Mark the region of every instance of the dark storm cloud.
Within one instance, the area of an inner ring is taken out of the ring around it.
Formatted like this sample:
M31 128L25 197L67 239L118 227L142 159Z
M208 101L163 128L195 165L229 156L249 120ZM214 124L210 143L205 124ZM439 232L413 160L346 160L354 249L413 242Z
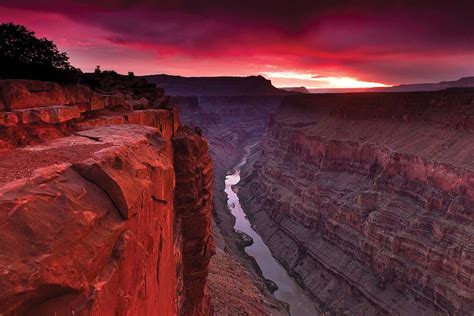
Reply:
M474 1L316 1L312 0L292 1L223 0L217 1L175 0L153 1L149 0L133 1L58 1L8 0L0 2L0 6L58 13L80 23L94 25L110 32L108 39L114 43L139 46L170 54L176 53L192 56L272 56L287 67L319 74L319 69L326 68L353 73L368 79L390 82L403 80L398 72L406 72L406 78L420 79L428 77L425 60L435 62L456 55L472 55L474 51ZM447 65L431 65L435 77L441 74Z

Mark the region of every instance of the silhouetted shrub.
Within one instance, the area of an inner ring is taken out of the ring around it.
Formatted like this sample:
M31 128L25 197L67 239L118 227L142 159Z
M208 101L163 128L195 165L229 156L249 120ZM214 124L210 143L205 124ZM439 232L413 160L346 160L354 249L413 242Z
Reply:
M54 43L48 39L35 37L35 33L29 30L24 26L11 23L0 24L0 78L14 78L44 80L51 81L71 83L79 81L80 70L70 65L68 56L64 53L59 51Z

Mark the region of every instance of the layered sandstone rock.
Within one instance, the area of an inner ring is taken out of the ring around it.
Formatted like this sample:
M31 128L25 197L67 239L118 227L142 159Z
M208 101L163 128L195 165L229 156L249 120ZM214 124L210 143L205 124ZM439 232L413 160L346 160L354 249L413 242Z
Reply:
M128 116L145 115L137 114L133 110L144 110L152 108L164 108L168 106L169 98L164 95L162 90L158 89L154 95L153 101L136 95L125 97L122 93L108 94L100 94L85 86L77 85L60 85L56 83L27 80L0 80L0 99L3 106L0 110L0 135L3 141L0 145L0 150L5 147L14 147L20 145L26 145L60 136L68 135L72 131L86 125L91 126L117 123L121 124L128 121ZM151 114L152 119L157 114Z
M215 253L215 247L211 229L212 219L212 168L207 141L190 128L180 128L173 139L175 168L177 185L175 192L175 212L182 236L182 246L184 286L186 291L186 300L183 308L192 315L210 315L212 310L207 289L207 281L209 260Z
M120 127L105 127L85 132L80 135L61 140L61 147L83 146L83 150L98 143L88 137L100 137L100 143L107 146L96 151L91 148L90 159L37 169L29 178L12 182L3 187L0 194L3 228L1 234L1 266L4 270L0 278L2 303L0 309L5 314L22 314L41 315L74 313L85 315L152 313L156 311L171 316L176 310L174 299L175 269L173 239L173 199L174 175L172 162L163 154L161 146L151 141L160 136L154 129L124 125ZM38 150L35 154L40 155L51 146L56 146L54 142ZM166 201L162 203L155 202L155 198ZM18 150L17 155L23 154Z
M64 86L57 83L31 80L0 80L0 85L1 97L6 111L11 111L41 107L60 106L70 106L77 105L90 106L92 110L96 110L115 105L119 106L125 104L124 96L119 94L115 95L101 95L94 92L87 87L79 85L72 85Z
M177 315L209 315L211 311L207 297L207 273L209 258L213 253L213 242L210 224L211 184L211 168L205 139L190 130L186 133L178 132L180 124L175 108L133 111L126 105L105 101L106 107L81 107L79 115L67 115L75 105L58 103L63 120L57 122L19 120L25 111L52 110L46 91L38 104L19 98L8 106L8 112L0 112L12 124L0 126L0 130L5 150L0 153L0 215L2 223L0 234L0 315L24 314L29 315ZM57 89L64 91L75 88L59 86L50 91L55 103ZM197 174L204 180L193 182L191 192L189 181ZM22 104L22 110L11 111L11 104ZM184 209L190 201L194 202L192 209ZM2 85L2 93L13 94ZM19 82L20 86L30 87L30 83ZM36 108L25 108L27 104L33 104ZM35 82L31 86L38 87L39 83ZM177 174L187 178L177 178Z
M323 311L332 313L424 315L443 314L470 314L474 312L474 249L473 245L474 229L474 144L474 90L452 90L430 93L321 95L287 97L280 111L270 121L262 143L243 173L242 186L239 195L254 224L275 255L314 296Z

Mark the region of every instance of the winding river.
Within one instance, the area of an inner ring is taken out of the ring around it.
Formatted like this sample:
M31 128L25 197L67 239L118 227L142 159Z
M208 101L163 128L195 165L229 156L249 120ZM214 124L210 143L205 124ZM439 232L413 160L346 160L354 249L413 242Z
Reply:
M307 297L302 289L287 272L283 266L273 257L268 247L263 241L256 231L252 228L240 204L237 194L232 190L232 186L236 184L240 181L240 168L247 162L247 158L250 148L246 148L246 154L240 163L235 167L234 172L226 177L225 184L225 191L227 195L228 203L228 207L232 214L236 219L234 229L245 233L253 239L253 244L245 248L245 252L254 258L262 271L263 277L272 281L278 286L278 290L274 291L274 296L279 300L288 303L290 308L290 314L294 316L317 315L319 314L315 308L315 304Z

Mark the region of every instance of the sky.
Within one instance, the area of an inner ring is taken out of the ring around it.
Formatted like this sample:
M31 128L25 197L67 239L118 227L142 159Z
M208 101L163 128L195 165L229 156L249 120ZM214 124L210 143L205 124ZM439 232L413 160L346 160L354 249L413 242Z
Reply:
M336 1L300 0L209 0L78 0L0 0L0 22L11 22L24 25L39 36L53 40L60 50L67 52L73 65L90 72L98 65L103 69L112 69L124 74L131 70L138 75L163 73L187 76L234 76L263 75L277 86L304 86L312 88L370 87L408 83L431 82L457 79L464 76L474 76L474 1L438 0L427 1L381 0Z

